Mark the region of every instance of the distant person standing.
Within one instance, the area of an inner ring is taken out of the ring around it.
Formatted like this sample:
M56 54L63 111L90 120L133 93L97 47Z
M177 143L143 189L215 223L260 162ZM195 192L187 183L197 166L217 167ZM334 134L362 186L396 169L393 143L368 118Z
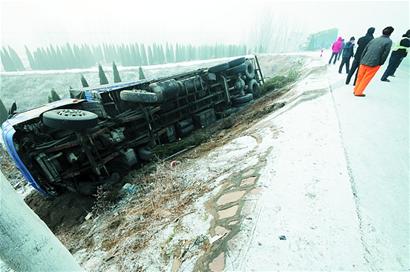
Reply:
M341 55L342 55L342 52L345 45L344 39L342 39L342 45L341 49L338 54L337 56L337 60L339 60Z
M350 60L354 53L354 48L355 38L353 37L351 37L349 41L345 44L341 54L342 55L342 59L341 63L339 67L339 73L343 72L342 71L343 66L346 65L346 72L348 75L350 66Z
M374 39L373 35L375 30L375 28L374 27L370 27L367 31L366 35L360 38L359 38L357 43L358 47L354 56L354 59L346 80L346 84L350 83L351 78L356 71L360 64L360 59L361 61L362 54L365 48L370 41ZM357 73L356 73L354 83L355 86L357 78Z
M392 52L390 57L388 66L381 79L381 81L389 82L391 81L387 78L390 76L394 77L394 74L397 68L398 68L402 61L407 55L409 46L410 48L410 30L409 30L402 36L403 38L400 42L398 46L394 48Z
M333 64L336 64L337 56L342 49L343 41L342 42L342 37L339 37L332 45L332 56L330 57L329 64L332 62L333 57L335 57Z
M364 49L360 63L357 80L354 90L354 96L364 97L365 95L363 93L365 89L371 80L379 69L385 62L389 54L390 50L392 46L392 42L390 36L395 29L390 26L383 29L383 34L381 37L374 39L368 43L367 47Z

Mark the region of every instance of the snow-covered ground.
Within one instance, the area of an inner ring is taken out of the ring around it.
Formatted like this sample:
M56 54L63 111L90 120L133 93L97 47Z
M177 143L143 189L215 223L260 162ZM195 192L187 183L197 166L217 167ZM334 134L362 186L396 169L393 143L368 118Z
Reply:
M381 82L380 77L386 66L382 68L367 89L365 98L353 97L352 87L344 84L345 76L337 73L337 66L331 65L326 69L300 82L297 87L302 95L293 103L284 108L280 114L276 113L262 120L254 129L277 127L281 132L276 139L271 139L272 151L267 157L266 166L261 170L258 185L261 189L260 197L249 202L248 213L243 215L242 231L235 237L225 262L225 269L231 270L410 270L409 179L409 72L407 67L400 68L390 83ZM326 66L326 57L321 62Z

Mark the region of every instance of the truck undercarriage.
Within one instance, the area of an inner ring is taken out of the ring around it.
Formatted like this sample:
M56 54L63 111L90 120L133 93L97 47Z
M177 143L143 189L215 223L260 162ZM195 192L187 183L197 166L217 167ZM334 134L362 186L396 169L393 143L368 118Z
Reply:
M252 57L242 57L208 68L153 80L146 80L109 87L102 87L95 89L71 90L71 99L84 99L75 103L47 111L37 117L14 125L15 133L13 139L14 146L21 160L42 189L47 195L54 196L66 190L87 194L93 194L98 186L108 186L118 182L130 169L135 168L152 159L154 155L151 149L155 145L173 142L190 134L193 130L209 126L219 118L229 115L231 107L243 107L260 95L260 86L264 81L256 56Z

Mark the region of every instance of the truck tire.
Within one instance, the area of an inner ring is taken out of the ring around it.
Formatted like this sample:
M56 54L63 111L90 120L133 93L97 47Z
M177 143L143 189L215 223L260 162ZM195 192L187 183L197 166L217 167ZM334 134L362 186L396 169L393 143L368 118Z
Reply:
M247 69L247 64L245 63L243 63L241 64L231 68L228 71L227 69L227 73L231 75L240 74L245 74L245 73Z
M231 108L227 109L222 112L224 118L225 117L229 116L237 112L239 110L236 108Z
M177 122L177 127L181 129L189 126L193 124L193 122L192 118L187 118L189 119L180 120L182 121Z
M125 177L128 173L130 169L126 162L121 159L117 157L117 158L114 159L107 163L106 167L108 168L111 174L117 173L120 177L121 178Z
M255 79L253 79L249 81L247 85L246 92L249 93L253 94L253 97L256 98L260 97L261 93L261 91L260 87L258 83Z
M190 125L189 125L186 127L180 129L179 131L179 135L180 137L184 137L190 134L195 128L193 124L192 124Z
M255 76L255 69L251 61L248 60L245 62L246 66L245 74L248 79L253 79Z
M209 68L208 71L210 73L216 73L229 69L229 64L227 63L221 63L223 64L216 65Z
M230 68L240 65L244 63L246 59L245 57L241 57L234 59L228 62Z
M120 96L121 100L128 102L139 103L151 104L160 102L159 99L158 95L156 93L148 92L144 90L123 90L125 91L121 91Z
M153 152L147 147L142 147L137 150L138 155L138 159L139 158L144 161L151 161L153 157Z
M98 124L98 116L91 112L82 110L74 109L56 109L45 112L42 116L42 122L47 126L51 128L61 129L68 130L81 130L94 127Z
M253 95L250 93L247 94L243 96L237 97L236 97L232 99L232 102L234 106L242 106L244 104L249 102L253 100Z

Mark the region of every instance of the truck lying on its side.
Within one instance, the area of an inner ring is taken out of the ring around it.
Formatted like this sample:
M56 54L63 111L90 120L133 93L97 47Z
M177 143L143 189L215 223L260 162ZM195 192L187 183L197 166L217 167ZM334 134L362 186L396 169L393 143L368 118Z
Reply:
M47 196L56 196L65 191L72 191L84 194L94 194L98 186L104 186L116 183L130 170L153 158L151 149L154 145L172 142L191 133L194 129L208 126L224 113L229 113L231 107L242 107L260 95L260 86L263 82L263 77L256 55L236 58L211 67L161 78L109 85L70 91L71 98L57 101L32 110L16 114L2 124L4 143L10 155L29 183L37 190Z

